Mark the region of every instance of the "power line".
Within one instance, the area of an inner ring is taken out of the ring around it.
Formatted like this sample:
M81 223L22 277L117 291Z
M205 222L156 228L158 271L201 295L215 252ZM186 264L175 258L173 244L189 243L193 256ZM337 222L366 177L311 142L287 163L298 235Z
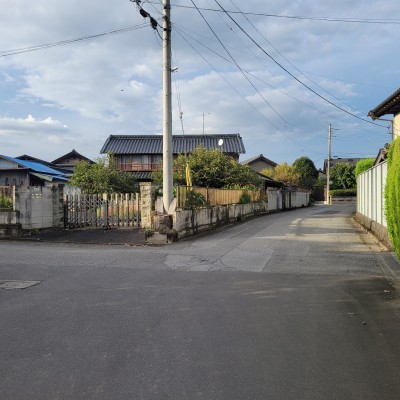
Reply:
M200 10L198 10L196 5L193 0L191 0L191 1L196 8L203 19L207 25L219 42L236 66L246 79L256 91L268 106L286 123L288 122L283 118L283 116L282 115L278 113L276 109L269 103L261 93L255 86L244 72L243 70L236 61L223 43L210 25L203 15Z
M357 18L344 18L322 17L298 16L294 16L273 14L261 13L249 12L231 11L233 10L221 11L220 9L206 8L201 8L197 8L202 11L222 12L226 12L232 14L241 14L255 16L259 16L279 18L289 19L304 20L320 21L331 22L356 23L371 24L393 24L400 25L400 19L379 19ZM174 5L174 7L178 8L182 8L193 9L197 7L181 5Z
M309 81L324 92L336 100L348 107L356 111L361 113L361 111L352 106L351 106L335 96L310 78L302 71L297 67L286 57L268 40L250 20L238 7L233 0L229 0L241 15L242 14L247 21L253 28L266 42L270 46L274 49L279 56L280 56L287 62L297 71Z
M219 6L226 14L245 35L265 54L276 64L287 73L294 79L303 86L316 95L336 108L354 117L370 124L382 127L383 126L356 115L345 109L339 106L317 92L298 78L274 58L267 52L247 33L236 21L220 4L218 0L214 0Z
M48 43L27 47L8 50L2 51L0 53L0 57L6 57L14 55L20 54L52 48L76 43L95 39L107 36L112 35L123 33L147 27L147 24L141 24L137 25L116 29L109 31L99 33L71 39Z
M194 47L182 34L179 30L175 30L187 44L202 58L204 62L210 66L220 77L227 85L231 87L231 89L235 92L252 108L256 111L267 121L284 136L289 140L299 147L302 151L307 150L317 154L323 154L320 152L312 149L298 142L292 138L284 132L278 127L274 124L257 108L244 97L242 95L237 89L237 88L230 83L224 76L220 74L214 66ZM226 61L230 62L229 60ZM258 143L260 142L255 142Z

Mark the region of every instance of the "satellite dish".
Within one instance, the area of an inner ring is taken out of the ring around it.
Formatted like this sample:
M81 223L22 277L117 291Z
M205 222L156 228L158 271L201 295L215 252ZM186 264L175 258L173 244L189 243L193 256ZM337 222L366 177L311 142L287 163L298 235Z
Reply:
M219 139L218 144L220 147L222 146L224 141L222 140L224 139Z

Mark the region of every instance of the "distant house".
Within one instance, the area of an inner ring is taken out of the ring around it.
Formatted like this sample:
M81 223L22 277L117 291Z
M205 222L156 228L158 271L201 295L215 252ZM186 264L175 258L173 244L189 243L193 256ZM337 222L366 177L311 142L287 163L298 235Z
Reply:
M336 167L334 166L339 163L346 164L351 165L349 166L355 167L358 162L359 161L363 159L364 158L335 158L330 160L330 168ZM326 159L325 158L324 163L323 170L321 171L325 176L326 177L326 173L328 164L328 160Z
M278 164L274 162L265 157L261 154L259 155L241 162L241 164L250 166L255 172L259 172L266 169L274 169L277 165Z
M85 161L91 163L93 163L93 161L84 156L79 153L74 149L72 151L52 161L51 164L55 165L59 168L69 171L69 175L72 176L76 164L81 161Z
M24 160L3 155L0 155L0 186L47 186L56 183L62 183L64 184L68 182L68 178L66 174L59 170L52 168L45 164L37 161Z
M105 154L111 152L114 156L119 170L131 172L139 181L151 181L151 176L152 172L162 169L163 147L163 135L110 135L107 139L99 153ZM245 148L240 134L231 134L211 135L173 135L172 140L173 150L172 148L173 158L175 158L180 154L190 154L197 146L202 146L208 149L219 149L220 151L238 161L239 155L245 153Z

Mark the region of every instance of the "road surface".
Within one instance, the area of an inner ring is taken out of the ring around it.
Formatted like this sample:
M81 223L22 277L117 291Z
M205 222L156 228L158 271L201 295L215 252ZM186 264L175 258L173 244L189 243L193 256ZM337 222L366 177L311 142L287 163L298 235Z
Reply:
M204 399L208 400L323 399L400 399L400 305L397 291L400 268L392 254L381 250L349 217L354 210L348 206L316 206L261 217L199 237L160 247L105 246L7 241L0 241L0 391L2 400L92 399L103 400Z

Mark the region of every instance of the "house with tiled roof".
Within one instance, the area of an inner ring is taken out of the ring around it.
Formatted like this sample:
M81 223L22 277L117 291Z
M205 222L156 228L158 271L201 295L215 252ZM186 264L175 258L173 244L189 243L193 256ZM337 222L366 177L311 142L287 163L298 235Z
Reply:
M163 135L109 135L100 152L102 154L106 154L111 152L114 156L119 170L131 172L139 181L150 181L152 172L162 169L163 147ZM191 154L196 147L201 146L207 149L219 149L220 151L238 161L239 155L245 153L245 148L240 134L221 134L215 135L206 134L202 135L172 135L173 158L175 158L180 154Z
M389 115L393 115L392 128L393 139L394 139L400 136L400 88L397 90L368 113L368 115L374 120L380 120L382 116Z
M274 162L263 156L263 154L259 155L243 161L242 160L241 164L250 166L255 172L259 172L266 169L274 169L277 165L278 164Z
M57 166L57 168L61 168L65 170L70 171L70 175L72 175L74 170L75 165L79 162L84 161L91 163L93 163L93 161L91 160L79 153L74 149L73 150L54 160L50 163Z

